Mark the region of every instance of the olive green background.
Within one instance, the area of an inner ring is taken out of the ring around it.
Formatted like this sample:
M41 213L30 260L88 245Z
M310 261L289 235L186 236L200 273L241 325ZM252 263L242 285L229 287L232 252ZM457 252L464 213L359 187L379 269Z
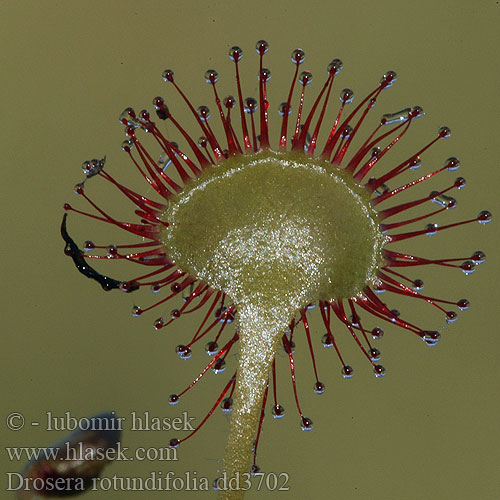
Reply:
M200 132L183 105L161 78L161 71L169 66L195 105L207 104L216 110L202 73L212 66L220 72L220 94L235 93L233 69L226 52L233 43L245 50L241 68L245 95L256 95L258 59L253 47L260 37L271 43L266 62L272 72L270 91L273 140L278 132L277 104L285 99L293 68L288 57L295 46L304 48L307 59L303 66L315 75L309 96L318 91L332 57L345 61L328 113L336 112L338 92L344 87L354 87L357 103L387 69L397 70L399 82L379 99L375 116L419 103L428 115L414 124L403 146L411 153L432 137L440 124L451 126L452 136L423 157L422 172L438 168L449 155L459 156L468 186L458 194L458 208L435 219L440 223L475 217L485 207L498 214L499 102L498 32L500 5L495 1L449 1L257 2L7 1L1 2L2 224L2 418L0 431L2 446L47 446L65 434L44 431L46 411L82 417L109 409L126 418L123 444L131 449L166 445L175 432L130 432L131 411L174 418L186 410L200 422L236 364L234 355L223 375L208 374L175 408L168 405L167 396L184 388L199 371L207 359L200 346L188 363L174 354L174 346L189 339L201 316L187 317L156 334L151 322L173 305L134 319L130 313L134 301L144 306L159 298L146 291L128 295L115 291L104 293L96 283L82 277L64 255L59 230L65 200L85 208L71 190L82 178L81 161L107 154L107 168L129 186L143 187L119 146L124 134L117 117L125 106L150 107L153 96L164 94L173 113L196 138ZM320 376L328 388L323 396L314 395L312 369L303 334L297 335L297 378L303 412L314 420L314 431L302 433L292 397L287 362L281 353L278 368L280 400L288 412L284 420L265 419L258 461L263 471L290 474L290 492L278 495L284 498L460 499L500 497L498 363L500 348L498 305L498 231L496 221L485 227L475 224L407 242L403 248L431 257L465 257L480 248L490 257L471 277L452 269L427 268L408 275L426 280L426 294L455 300L467 296L473 306L447 328L442 313L427 305L386 295L382 298L402 311L403 316L427 328L443 329L440 345L430 350L413 335L386 324L384 338L378 343L388 375L379 381L346 332L335 326L346 359L357 371L352 381L343 380L334 353L320 348L322 329L316 311L311 315ZM219 409L203 430L178 449L179 462L120 462L111 464L103 474L146 477L152 470L215 477L228 427ZM87 238L101 244L126 242L133 239L71 213L69 217L70 232L80 245ZM127 219L132 207L102 182L89 183L88 192L115 216ZM208 494L191 492L98 492L88 493L88 498L190 498ZM105 273L125 280L143 272L136 266L106 263L98 268ZM4 417L15 410L25 415L27 427L17 432L7 430ZM9 462L2 448L2 489L6 487L5 471L19 471L24 463ZM457 174L445 173L424 190L447 186ZM256 491L256 485L247 498L268 498L279 493ZM367 327L379 324L365 316ZM178 137L167 124L168 137Z

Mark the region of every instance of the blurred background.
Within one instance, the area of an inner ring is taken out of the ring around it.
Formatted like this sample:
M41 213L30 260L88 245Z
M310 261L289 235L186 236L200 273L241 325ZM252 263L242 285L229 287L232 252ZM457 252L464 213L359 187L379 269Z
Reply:
M338 92L346 86L354 89L357 102L374 87L388 68L398 72L398 83L380 97L371 124L382 114L418 104L427 112L412 128L398 154L409 156L433 137L441 124L452 128L452 138L440 142L424 157L421 172L435 170L450 156L459 156L468 186L457 195L459 207L435 220L441 224L472 218L483 208L498 214L499 107L497 50L500 6L497 1L368 1L348 2L186 1L30 2L24 0L1 2L2 90L0 104L5 120L2 133L2 335L1 364L3 373L1 438L3 446L49 446L66 433L44 430L46 413L84 417L109 409L125 419L122 441L129 449L167 446L170 437L182 437L183 433L130 431L131 413L173 418L186 411L200 423L237 363L233 354L223 375L208 374L175 408L168 405L168 395L186 387L208 361L201 345L187 363L175 356L175 346L190 339L202 316L190 315L156 333L151 324L173 304L133 319L132 305L146 306L159 298L147 290L128 295L115 291L105 293L96 282L83 278L63 252L64 244L59 233L64 201L86 210L85 203L73 194L74 183L82 181L81 161L107 156L106 168L126 185L145 190L120 147L124 131L117 118L126 106L152 109L152 97L164 95L172 112L195 138L200 132L183 104L161 78L162 71L170 67L194 105L209 104L216 119L211 89L202 79L206 69L215 68L220 74L219 95L237 94L228 49L236 43L245 50L241 66L244 94L257 97L258 60L254 42L264 38L271 46L264 62L273 72L269 87L272 139L276 145L280 120L276 107L286 98L293 69L289 53L298 46L307 52L303 67L315 75L309 96L320 90L331 58L342 58L345 68L336 81L328 121L336 114ZM498 233L495 221L485 228L476 223L408 241L402 248L432 258L466 257L481 249L491 258L470 277L455 269L425 268L407 274L424 279L428 295L453 300L468 297L472 307L447 327L442 313L429 306L385 294L384 299L410 321L442 333L440 345L430 350L414 335L386 324L379 347L387 376L376 380L368 363L338 324L336 331L345 359L357 371L352 380L343 380L334 352L320 348L323 331L317 309L311 316L320 377L328 389L321 397L313 393L313 375L304 335L297 335L297 379L303 412L315 421L312 433L301 432L293 400L287 360L283 352L278 355L279 398L288 413L280 422L266 417L257 458L263 472L288 473L290 490L281 496L289 498L494 499L500 498L498 430L498 353L500 349L498 302ZM104 472L104 476L144 477L157 472L215 478L227 435L227 418L218 409L201 432L178 448L178 461L114 462ZM79 245L89 238L97 244L124 243L133 239L70 212L68 229ZM128 219L132 206L96 178L86 191L117 218ZM87 498L158 498L167 492L94 491ZM104 274L128 280L143 271L113 262L96 267ZM18 433L7 429L4 418L13 411L23 413L28 425ZM2 450L2 472L18 472L25 463L10 461ZM446 173L423 191L447 187L457 175ZM277 493L253 488L246 498L269 498ZM170 493L178 499L208 494L190 491ZM166 123L165 135L172 140L180 139L172 126ZM365 318L366 327L378 326L375 320ZM2 490L8 486L3 473Z

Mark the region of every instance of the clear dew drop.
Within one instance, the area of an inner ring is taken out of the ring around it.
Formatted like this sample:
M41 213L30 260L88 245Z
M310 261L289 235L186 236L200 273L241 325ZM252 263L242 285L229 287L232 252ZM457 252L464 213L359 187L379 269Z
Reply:
M313 422L310 418L306 417L302 417L301 420L301 427L303 431L309 431L313 429Z
M323 347L328 348L332 347L334 345L333 340L333 338L327 333L325 333L322 337L322 343Z
M117 245L109 245L107 248L107 254L109 258L112 258L117 256L118 254L118 250L116 246Z
M342 375L345 379L349 379L353 377L354 372L352 367L350 365L346 365L342 367L341 371Z
M412 119L420 118L424 116L426 114L421 106L412 106L410 114Z
M219 374L223 372L226 368L226 363L224 359L220 358L214 363L213 367L212 365L212 370L215 374Z
M223 103L226 108L231 109L233 108L236 102L236 100L234 96L230 95L228 96L227 96L223 99Z
M423 280L419 279L415 279L412 283L412 289L415 291L419 291L423 290L424 286L424 284Z
M285 415L285 411L283 406L279 404L273 405L272 412L273 418L278 419L280 419L284 417Z
M174 73L171 69L167 69L163 71L162 76L163 80L166 82L173 82L174 80Z
M165 104L164 100L161 96L157 96L153 99L152 103L156 111L157 110L158 110L165 106Z
M169 442L169 448L170 448L174 449L178 447L180 443L180 440L176 438L171 438Z
M209 120L210 116L210 112L209 108L205 105L202 105L197 108L197 113L202 121L205 122Z
M232 412L233 399L229 397L227 397L223 399L220 406L222 411L222 412L227 414Z
M348 88L344 88L339 94L339 98L342 104L349 104L353 102L354 98L354 92L352 89Z
M486 259L486 256L484 252L480 250L476 250L471 257L471 260L477 265L484 263Z
M188 346L184 345L178 345L176 348L176 352L182 360L187 360L191 357L192 353L191 349Z
M261 469L259 468L261 467L256 464L252 464L250 471L250 473L254 478L259 473Z
M286 112L287 108L287 102L282 102L278 107L278 113L281 115L279 116L284 116ZM291 113L292 109L291 105L289 106L288 107L288 115Z
M218 81L218 75L217 71L213 69L210 69L206 71L204 77L206 82L213 85L214 84Z
M466 180L462 177L458 177L455 179L454 186L458 189L464 189L462 188L466 187Z
M387 71L381 78L379 83L384 84L384 88L390 88L397 80L397 74L393 71Z
M458 314L454 311L447 311L446 314L445 319L447 324L455 323L458 318Z
M343 63L340 59L334 58L329 64L327 68L328 72L331 74L337 75L342 71L343 67Z
M443 138L448 138L451 136L451 132L450 128L446 126L443 126L439 128L439 136Z
M119 289L124 292L127 293L131 291L132 287L132 286L136 284L135 282L124 281L119 284Z
M480 212L477 219L480 224L485 224L489 223L492 219L492 215L490 211L485 210Z
M75 184L74 189L74 193L78 195L80 195L84 193L84 182L79 183Z
M430 347L432 347L436 345L439 341L441 337L440 333L437 331L424 331L421 336L424 342Z
M430 223L425 226L426 235L429 236L434 236L438 231L438 224L434 223Z
M155 329L156 330L157 330L161 329L164 325L164 321L163 317L159 317L161 318L157 318L154 322L153 325Z
M150 119L150 112L146 109L142 109L139 114L140 118L145 121L149 121Z
M92 241L88 240L84 242L83 248L85 252L90 252L94 250L95 249L95 245Z
M256 99L252 97L248 97L245 99L244 110L247 114L252 114L256 112L258 108L258 105Z
M462 311L466 310L470 308L470 302L466 299L464 298L457 301L457 307Z
M230 59L234 62L237 62L242 59L243 55L243 50L238 46L234 46L229 49L229 55Z
M127 107L122 112L119 117L119 121L123 124L133 128L135 129L141 127L141 123L137 118L135 112L132 107Z
M410 108L405 108L405 109L398 111L394 113L387 114L383 114L380 121L381 125L392 125L396 123L402 123L408 121L411 110Z
M422 166L422 162L420 158L421 157L417 157L412 160L409 165L409 169L413 171L417 170Z
M371 348L369 351L370 359L374 362L376 362L380 360L381 358L381 353L379 349L375 348Z
M455 208L457 204L456 199L450 196L443 194L438 194L440 193L436 191L432 191L434 192L431 192L430 196L432 196L431 200L432 202L437 204L444 208L450 209L451 208Z
M379 339L383 337L384 333L382 329L378 327L376 327L372 329L371 334L372 334L372 338L375 340Z
M360 323L360 317L357 315L350 315L349 320L349 321L353 327L359 327Z
M476 265L472 260L468 260L459 265L461 266L460 267L465 274L468 275L472 274L475 270Z
M378 378L384 377L386 373L386 372L385 368L381 365L375 365L374 368L374 375Z
M305 54L303 50L299 48L292 50L291 57L291 59L294 64L301 64L304 62L305 58Z
M262 55L268 52L269 48L269 44L267 41L263 40L259 40L256 44L256 52L260 55Z
M131 138L127 138L129 139L124 140L121 145L122 150L126 152L130 152L133 149L134 145L133 141Z
M346 125L342 131L341 136L343 140L347 140L350 136L353 131L353 129L350 125Z
M271 72L269 68L262 68L262 70L258 75L258 80L262 79L263 82L269 82L271 78Z
M326 388L325 384L319 381L314 384L314 392L317 394L322 394L325 392Z
M91 161L87 160L83 162L81 166L83 173L86 175L90 172L91 168Z
M312 83L313 79L313 76L311 72L309 71L304 71L300 73L299 78L299 83L304 86L306 86Z
M219 322L228 324L232 322L234 319L234 314L229 312L225 312L227 311L227 307L224 306L217 309L214 314L215 318L215 319L219 318Z
M213 356L219 351L219 349L218 345L215 341L211 341L207 343L205 347L205 351L208 355Z
M444 166L445 166L447 170L452 171L458 170L460 167L460 162L458 158L454 157L450 157L445 161Z
M170 405L176 405L179 403L180 399L178 395L176 394L171 394L168 399Z

